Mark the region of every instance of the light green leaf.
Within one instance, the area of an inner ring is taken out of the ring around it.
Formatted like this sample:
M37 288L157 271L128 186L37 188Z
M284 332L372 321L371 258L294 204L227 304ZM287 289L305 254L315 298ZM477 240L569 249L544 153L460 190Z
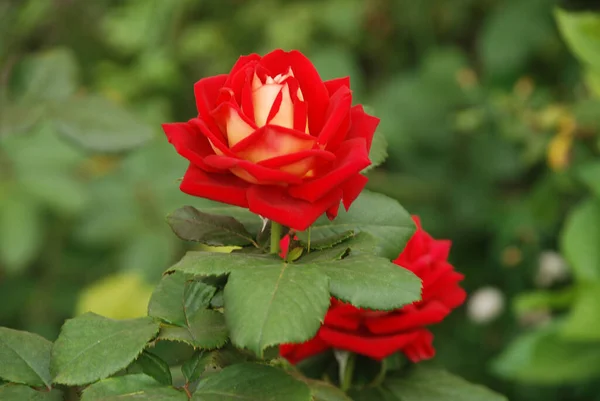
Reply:
M405 401L436 401L440 400L449 401L508 401L507 398L488 389L482 386L472 384L461 378L439 369L420 367L422 366L415 366L408 376L392 377L387 378L384 383L384 387L386 388L400 400Z
M55 49L35 55L25 60L23 64L23 91L19 100L22 102L31 103L43 101L50 101L65 100L76 91L78 82L78 69L76 60L72 52L66 49Z
M9 384L0 386L0 400L5 401L63 401L63 396L59 390L53 390L49 392L44 390L40 391L37 391L25 385L17 385Z
M184 206L168 215L167 220L172 229L177 236L184 240L200 242L212 246L242 246L255 243L252 236L240 222L230 216L213 215L201 212L192 206Z
M393 260L397 257L415 231L416 227L409 214L398 202L383 195L370 192L365 190L352 205L348 212L341 210L335 220L330 221L325 217L320 218L311 227L311 240L319 240L352 230L356 232L365 232L371 234L377 241L381 255ZM307 231L297 234L302 241L307 241Z
M160 383L166 385L172 385L172 377L170 369L168 364L163 360L159 357L154 354L147 351L144 351L136 361L136 362L142 369L143 373L153 378Z
M81 401L108 401L133 400L156 401L187 401L185 393L178 391L173 388L164 386L147 375L141 374L135 375L129 375L106 379L93 384L83 391Z
M87 150L102 152L121 152L135 148L143 144L152 138L153 134L151 127L140 121L133 115L124 109L103 98L90 96L86 97L74 98L50 109L49 112L58 132L76 144Z
M307 385L295 379L280 369L265 365L247 363L243 363L227 367L217 374L211 375L200 382L193 396L192 401L236 401L240 400L255 401L311 401L311 394Z
M347 240L355 236L355 232L352 230L348 230L348 231L328 237L317 240L310 239L310 250L321 250L334 247L335 246L342 243ZM307 241L300 240L299 242L308 249L309 246L308 239L307 237Z
M570 12L557 7L555 14L561 33L575 55L588 66L600 72L600 14L592 12Z
M11 382L27 384L33 386L43 386L50 387L51 383L51 377L49 369L52 343L40 336L32 333L0 327L0 378L4 379Z
M54 382L69 385L83 385L106 377L128 366L143 350L148 342L157 334L160 325L149 318L144 318L125 320L114 320L91 313L87 313L81 316L69 320L64 324L52 350L51 371L54 377Z
M339 261L321 262L315 267L330 277L330 288L331 294L340 299L359 307L380 310L391 310L419 300L421 296L421 280L411 272L383 258L365 254L350 256Z
M42 242L43 228L41 224L39 213L40 213L38 204L30 197L23 193L15 191L7 194L9 196L0 198L0 260L7 270L15 272L22 269L37 256L37 252Z
M207 349L219 348L225 344L228 338L227 328L223 314L215 310L200 309L191 314L186 315L186 323L185 327L171 326L166 326L161 329L158 339L160 340L184 342L196 348Z
M585 201L572 210L567 218L565 225L561 233L561 246L562 252L572 267L576 279L583 282L590 281L600 281L600 243L600 200L590 199Z
M579 176L583 182L587 185L594 194L597 199L600 199L600 162L594 162L584 165L579 171Z
M600 349L597 342L572 342L560 337L561 324L555 323L540 328L535 331L521 335L506 347L503 352L493 363L494 372L505 378L525 383L545 385L560 385L577 383L600 376Z
M363 170L362 172L365 173L374 168L384 163L388 156L387 150L388 144L386 139L382 132L378 130L375 132L369 154L369 158L372 164Z
M565 339L576 341L596 341L600 340L600 283L583 284L577 289L576 298L574 305L567 316L561 331L561 333Z
M154 291L150 300L148 310L148 315L158 318L174 325L182 326L186 326L186 315L195 313L198 309L206 308L210 303L211 299L215 293L216 288L201 282L195 281L189 281L185 274L177 272L163 277L161 281Z

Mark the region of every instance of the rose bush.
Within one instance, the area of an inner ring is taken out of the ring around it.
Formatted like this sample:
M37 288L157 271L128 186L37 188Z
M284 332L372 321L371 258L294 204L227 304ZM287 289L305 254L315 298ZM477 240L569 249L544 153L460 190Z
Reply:
M312 63L298 51L287 52L276 50L262 57L256 54L240 57L230 73L201 79L194 87L198 116L184 123L163 124L163 129L178 153L189 160L190 164L181 184L181 190L189 194L247 208L255 213L296 230L304 230L325 212L331 220L336 216L341 200L347 209L362 190L367 180L360 172L371 163L368 156L374 132L379 122L377 118L366 114L360 105L353 106L349 78L341 78L323 82Z
M458 284L463 278L447 260L451 244L449 240L436 240L423 230L418 217L413 217L418 229L394 263L411 271L421 278L423 284L422 293L422 300L394 311L376 311L357 308L351 305L332 298L330 308L320 329L313 339L301 344L285 344L280 347L280 354L292 363L296 363L304 359L331 348L350 351L376 359L382 359L400 350L413 362L429 359L436 355L432 344L433 336L426 326L440 322L455 308L462 304L466 297L466 293Z

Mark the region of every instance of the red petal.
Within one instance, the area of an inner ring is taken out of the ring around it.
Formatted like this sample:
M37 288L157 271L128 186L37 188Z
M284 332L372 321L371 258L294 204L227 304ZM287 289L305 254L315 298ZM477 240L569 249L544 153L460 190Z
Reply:
M348 117L352 101L352 94L348 87L341 87L332 97L328 108L324 125L318 136L317 142L321 145L326 146L328 150L332 149L336 149L348 133Z
M341 190L332 191L324 197L315 202L309 202L294 198L289 195L284 188L271 186L264 186L254 185L248 191L247 196L251 211L255 213L298 231L304 231L321 215L336 202L339 202L342 195Z
M203 135L207 138L209 142L212 146L214 151L218 154L220 153L231 157L235 157L235 154L231 152L227 145L227 140L220 132L214 121L213 124L217 128L217 132L219 132L219 136L215 135L214 131L210 130L205 121L200 119L193 119L188 122L198 128Z
M356 138L344 142L340 147L336 153L337 160L333 164L328 172L322 176L307 182L301 185L290 188L290 194L297 198L309 201L314 201L320 198L333 189L341 189L340 184L359 172L370 164L364 139L360 138Z
M249 65L253 66L256 62L260 61L261 57L260 55L253 53L253 54L242 56L240 56L228 74L228 78L225 86L232 87L231 82L234 76L239 72Z
M243 180L230 174L224 174L206 173L196 166L191 164L186 172L180 187L183 192L191 195L242 207L248 208L248 203L246 199L246 192L250 185Z
M184 157L194 164L206 171L214 172L219 170L207 165L204 161L203 158L214 153L207 139L192 125L188 123L172 123L170 124L162 124L162 127L169 141L180 155Z
M289 361L290 363L295 364L305 359L313 356L327 350L331 347L325 342L317 336L311 340L301 344L283 344L279 346L280 355Z
M295 77L299 84L308 108L309 132L319 132L324 123L325 113L327 109L329 101L329 94L326 87L312 63L301 53L295 50L287 53L279 49L266 55L261 59L260 64L266 67L272 76L274 76L280 73L285 74L291 65Z
M402 351L413 363L417 363L421 361L430 359L435 356L435 350L432 345L433 339L433 335L430 331L426 330L420 330L415 340L407 345Z
M365 186L368 181L368 178L361 174L356 174L347 180L342 184L343 196L343 201L346 211L348 211L351 205L361 193Z
M299 152L313 148L316 139L302 132L275 125L266 125L256 130L255 132L232 147L231 151L236 153L240 157L253 162L258 162L277 157Z
M366 336L355 333L350 333L338 331L327 327L322 327L318 336L333 347L350 351L379 360L384 358L405 347L416 339L419 334L414 332L397 334L388 336Z
M282 171L268 168L242 159L235 158L224 156L212 155L205 158L205 163L215 168L222 169L233 169L232 172L238 176L239 171L234 170L237 168L244 171L251 175L256 180L251 180L252 183L269 184L296 184L301 182L300 178L292 174L286 173Z
M329 310L325 317L324 325L344 330L350 331L354 331L358 330L360 324L360 320L354 316L342 313L336 313L335 308Z
M276 168L282 171L301 177L305 176L309 171L317 166L322 162L329 162L336 159L333 153L317 149L308 150L281 156L261 161L258 164L265 167Z
M209 130L213 132L216 135L220 135L220 131L210 116L210 112L216 105L220 90L223 86L228 76L226 74L205 78L204 78L194 84L194 91L197 109L200 117L205 123Z
M369 330L375 334L391 334L399 332L412 330L440 322L449 314L451 310L441 303L434 301L428 303L412 312L406 313L402 311L391 313L385 316L366 319L364 323Z
M331 96L336 92L337 92L340 87L345 87L350 88L350 76L346 77L338 78L326 81L324 83L328 91L330 96Z
M357 138L364 138L367 142L367 150L370 152L373 136L380 121L380 119L365 113L362 105L357 105L352 108L350 113L351 119L351 125L346 139Z
M341 204L337 203L333 205L326 211L328 219L330 220L334 220L337 216L339 211L339 207L340 205Z

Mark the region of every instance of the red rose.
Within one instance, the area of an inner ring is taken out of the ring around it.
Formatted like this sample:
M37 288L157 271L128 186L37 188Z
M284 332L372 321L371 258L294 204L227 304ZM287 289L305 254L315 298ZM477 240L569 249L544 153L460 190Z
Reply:
M336 216L341 200L348 209L368 180L359 172L370 164L368 155L378 119L366 114L360 105L352 107L352 95L349 85L349 77L323 82L311 62L298 51L287 52L276 50L262 57L255 54L241 57L228 74L201 79L194 86L198 116L185 123L164 124L163 128L169 140L180 154L191 161L180 189L189 194L247 208L255 213L296 230L305 230L325 211L330 219Z
M292 363L296 363L306 358L331 348L350 351L376 359L382 359L398 351L402 351L411 361L416 362L431 358L436 354L432 344L433 336L426 326L440 322L455 308L464 302L467 293L458 285L463 278L447 260L451 244L449 240L435 240L422 229L418 217L413 217L417 225L417 230L402 253L394 262L418 275L423 283L422 300L394 311L376 311L360 309L332 298L324 323L313 340L300 344L287 344L280 347L280 354Z

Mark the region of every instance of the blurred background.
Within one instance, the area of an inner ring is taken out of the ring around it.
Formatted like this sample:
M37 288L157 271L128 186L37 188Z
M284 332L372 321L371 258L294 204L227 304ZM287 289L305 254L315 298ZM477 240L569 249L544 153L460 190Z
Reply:
M569 10L556 8L555 0L119 0L2 0L0 8L0 325L33 331L54 340L64 320L88 309L116 318L143 315L153 286L167 266L182 256L186 246L171 233L164 219L167 213L194 200L178 192L178 181L187 165L165 140L160 123L186 120L195 114L193 83L205 76L227 72L240 54L295 48L310 56L324 79L350 75L356 103L366 104L382 121L380 127L389 144L387 163L370 172L370 188L398 199L410 212L421 216L425 228L436 237L453 240L451 261L466 277L464 284L471 296L467 304L434 330L439 363L470 380L490 386L515 401L600 401L600 160L599 156L600 95L600 18L588 10L600 9L596 1L564 1Z

